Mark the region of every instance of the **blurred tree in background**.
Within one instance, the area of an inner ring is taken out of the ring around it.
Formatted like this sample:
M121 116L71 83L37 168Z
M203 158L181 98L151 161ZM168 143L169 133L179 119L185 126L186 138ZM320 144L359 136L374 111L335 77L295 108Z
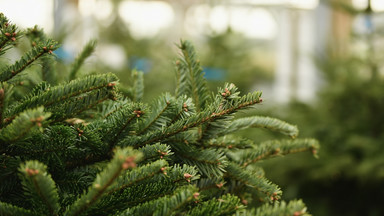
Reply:
M282 172L275 172L286 177L280 180L284 185L295 184L297 186L287 186L286 196L300 196L305 197L312 212L316 215L384 215L384 209L380 201L384 199L384 185L382 184L384 176L384 98L383 55L379 50L383 47L383 36L381 28L373 28L373 20L382 14L374 14L369 6L364 11L358 11L342 1L338 2L333 1L333 8L351 24L350 19L359 18L364 20L366 29L363 34L350 31L348 35L339 33L333 36L335 41L342 39L343 43L332 43L325 55L317 56L316 62L324 80L324 84L318 95L317 102L312 104L293 102L289 105L289 112L284 112L279 108L268 111L275 114L279 113L281 118L303 125L302 135L317 137L323 146L319 161L310 161L304 157L289 159L290 163L278 166ZM276 167L277 161L265 164L268 168Z

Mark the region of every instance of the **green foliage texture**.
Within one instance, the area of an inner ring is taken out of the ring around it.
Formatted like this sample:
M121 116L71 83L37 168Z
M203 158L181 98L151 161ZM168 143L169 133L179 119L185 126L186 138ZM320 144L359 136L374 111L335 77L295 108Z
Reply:
M165 93L149 104L141 102L143 95L143 77L141 72L133 71L134 87L127 88L127 94L122 94L118 89L118 78L112 73L77 77L82 64L94 49L95 41L88 43L73 64L64 80L55 80L49 68L58 44L45 36L40 28L27 29L26 34L31 42L31 49L12 65L2 65L0 76L0 215L187 215L308 215L305 205L300 201L280 202L282 193L281 188L266 178L259 162L274 157L291 153L307 151L315 155L319 146L316 140L296 138L298 134L297 127L277 119L259 116L233 119L236 112L254 107L262 102L261 91L241 95L235 84L227 84L216 93L208 92L201 67L192 44L187 41L180 41L180 57L176 60L177 86L175 94ZM236 136L232 133L247 128L264 128L288 135L286 139L259 143ZM4 15L0 13L0 48L7 51L19 38L20 34ZM28 89L28 93L22 97L18 94L20 81L34 75L41 83L22 87ZM35 69L30 66L41 60L47 66ZM40 69L40 73L32 72Z

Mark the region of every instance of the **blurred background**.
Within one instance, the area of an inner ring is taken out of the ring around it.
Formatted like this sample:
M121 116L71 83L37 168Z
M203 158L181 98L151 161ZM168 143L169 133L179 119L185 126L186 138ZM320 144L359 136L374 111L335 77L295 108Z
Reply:
M21 28L33 27L36 23L63 45L55 53L60 63L70 64L88 41L92 39L98 39L97 50L81 69L83 74L98 72L116 72L124 85L130 85L131 70L136 69L144 72L145 82L145 97L148 102L164 91L173 91L175 84L173 60L177 57L177 45L180 38L191 40L195 44L210 87L214 91L225 82L234 82L243 93L262 89L264 101L252 114L265 114L283 119L300 127L301 137L313 137L320 140L322 147L319 160L304 154L288 156L263 163L268 178L282 187L284 194L283 199L303 198L312 215L384 215L384 113L384 51L384 0L183 0L27 0L0 0L0 11ZM242 134L257 141L274 138L278 135L264 131L246 131ZM18 58L22 52L16 49L0 60L11 62Z

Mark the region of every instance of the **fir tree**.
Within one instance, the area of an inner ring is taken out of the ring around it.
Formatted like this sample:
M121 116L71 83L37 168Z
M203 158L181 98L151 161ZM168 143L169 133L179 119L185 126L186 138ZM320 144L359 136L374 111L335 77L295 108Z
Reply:
M280 202L282 191L278 186L268 180L258 162L270 158L296 152L310 151L315 155L319 147L317 141L312 139L295 139L298 134L297 127L277 119L260 116L234 119L235 112L251 108L262 102L261 92L257 91L242 96L234 84L227 84L215 94L208 91L201 67L193 47L189 41L180 41L180 57L175 63L177 74L177 88L175 94L165 93L149 104L141 103L144 88L142 73L134 71L134 85L122 94L117 88L118 78L112 74L91 75L75 79L82 64L94 49L95 42L88 43L68 72L68 81L60 82L54 74L54 50L58 48L58 44L45 36L41 29L36 27L25 31L33 47L12 65L2 65L0 75L0 215L201 215L308 215L305 205L299 200L288 202ZM269 129L289 136L290 138L259 143L236 136L234 132L251 127ZM18 41L23 34L0 13L0 52L1 56ZM31 77L42 82L22 87L29 89L29 93L21 98L18 83ZM32 73L30 66L38 60L42 65L40 73Z

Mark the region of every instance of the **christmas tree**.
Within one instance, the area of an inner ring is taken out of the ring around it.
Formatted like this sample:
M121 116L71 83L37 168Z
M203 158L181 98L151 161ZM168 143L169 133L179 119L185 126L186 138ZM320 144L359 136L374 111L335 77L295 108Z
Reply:
M0 18L0 55L4 54L26 35L32 47L15 63L8 65L1 63L0 86L0 215L235 215L309 215L301 199L288 202L280 201L282 193L280 187L266 179L259 162L274 157L291 153L309 151L315 155L319 147L317 141L312 139L296 139L298 132L297 127L277 119L261 116L235 118L234 113L251 108L262 102L261 92L257 91L242 96L234 84L227 84L215 94L208 91L201 66L191 43L187 41L180 41L180 57L175 62L177 85L175 94L164 93L148 105L143 102L143 73L132 71L132 85L119 92L117 76L109 73L84 76L79 76L79 70L83 62L94 50L96 44L93 40L87 44L66 74L66 81L60 80L55 68L55 50L59 47L58 43L46 37L42 30L37 27L22 32L1 13ZM288 139L267 141L261 143L236 136L234 132L247 128L263 128L287 135ZM41 64L39 68L29 67L37 62Z

